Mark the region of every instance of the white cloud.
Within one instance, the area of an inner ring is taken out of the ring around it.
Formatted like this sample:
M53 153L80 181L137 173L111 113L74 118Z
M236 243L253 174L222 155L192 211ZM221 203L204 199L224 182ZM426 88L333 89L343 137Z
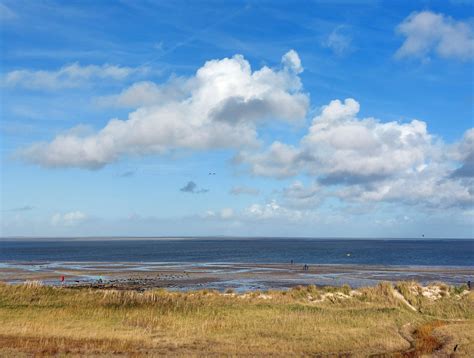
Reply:
M257 71L252 72L249 63L240 55L220 60L211 60L198 70L194 76L183 82L187 93L184 98L170 99L160 104L142 107L131 113L127 120L111 119L103 129L92 135L81 136L70 134L61 134L49 143L36 143L21 151L20 155L28 161L46 167L79 167L91 169L97 169L128 154L164 153L172 149L194 149L201 150L217 148L240 148L258 145L257 127L261 122L278 119L290 122L300 121L305 117L308 106L308 97L303 92L298 74L302 69L297 53L291 50L283 59L282 69L273 69L264 67Z
M351 44L352 40L347 31L346 26L338 26L328 35L327 39L323 43L324 46L331 49L336 55L341 56L352 50Z
M277 200L273 199L265 203L255 203L246 208L240 213L239 218L244 221L271 221L277 223L277 222L300 223L304 222L309 223L316 223L320 219L317 212L310 210L294 208L288 207L280 204Z
M191 84L189 81L182 80L178 78L174 78L164 85L158 85L149 81L138 82L127 88L119 94L115 95L99 97L96 101L98 105L102 106L136 108L144 106L159 105L171 101L183 100L189 92Z
M281 178L295 176L304 173L315 179L316 183L306 187L298 181L282 191L283 204L288 207L310 208L320 204L322 200L331 197L347 202L371 203L388 202L402 202L409 205L420 205L427 208L452 207L468 208L474 204L473 175L473 156L474 129L467 130L462 141L448 146L427 132L426 123L416 119L406 123L392 122L385 122L372 118L356 118L360 108L358 101L347 99L343 102L335 100L323 107L320 114L314 118L306 134L296 146L274 141L264 152L258 153L247 152L239 154L238 161L249 166L252 173L256 175Z
M100 66L96 65L90 65L82 66L78 63L74 63L64 66L57 70L48 71L44 70L32 71L34 70L15 70L7 73L3 78L3 82L6 86L15 87L20 87L38 90L54 90L79 87L84 85L91 81L110 80L119 81L136 74L143 74L147 72L147 68L140 67L134 68L105 64Z
M327 194L322 186L316 182L306 187L301 181L296 181L286 188L282 189L282 196L284 200L284 205L291 208L297 208L304 209L313 208L318 205L326 198Z
M407 123L389 122L385 123L373 118L357 119L357 115L360 107L358 102L352 99L347 99L343 102L337 100L331 101L329 105L323 107L320 115L314 118L308 132L301 140L299 146L292 146L275 141L266 152L255 154L242 154L238 159L243 162L249 163L253 173L259 175L282 177L288 177L303 172L318 176L328 183L350 183L360 181L368 181L387 177L405 171L411 171L424 162L431 148L432 138L427 132L425 123L417 120Z
M299 74L300 73L304 70L302 66L301 61L298 54L295 50L289 50L282 58L282 62L286 69L293 71Z
M244 210L244 215L252 219L273 219L279 217L284 217L288 216L288 210L282 207L274 200L273 200L265 204L253 204Z
M275 140L266 151L262 153L258 153L243 151L236 156L235 161L237 163L242 163L250 165L252 173L259 176L263 176L281 178L293 176L297 175L300 171L301 167L298 162L298 158L301 152L298 148L276 141Z
M374 118L358 119L356 116L359 110L359 105L355 100L346 99L344 103L337 100L324 107L322 113L314 119L307 135L302 141L304 151L305 163L309 164L308 170L313 173L323 172L327 180L342 181L364 180L395 175L404 171L413 171L419 165L424 163L432 144L432 137L427 131L425 122L414 120L408 123L388 122L384 123Z
M394 202L401 203L413 206L420 206L428 209L433 208L437 209L457 207L462 208L470 208L474 203L474 194L470 188L461 181L450 179L446 177L448 170L439 165L431 165L420 173L411 173L383 181L376 184L363 185L359 184L341 189L335 194L344 201L369 202L379 203L386 202ZM472 189L472 181L470 186Z
M54 226L73 226L78 224L84 221L87 217L85 214L79 211L72 211L74 212L64 213L65 214L58 213L54 214L51 218L51 224Z
M397 32L406 37L405 41L396 53L396 58L413 57L426 58L432 53L436 53L438 56L446 58L454 58L463 60L472 59L474 56L474 31L471 23L455 20L442 14L438 14L428 11L411 13L397 28Z
M201 217L205 218L206 219L214 219L228 220L233 219L235 218L235 214L234 209L230 208L224 208L217 212L213 210L207 210Z

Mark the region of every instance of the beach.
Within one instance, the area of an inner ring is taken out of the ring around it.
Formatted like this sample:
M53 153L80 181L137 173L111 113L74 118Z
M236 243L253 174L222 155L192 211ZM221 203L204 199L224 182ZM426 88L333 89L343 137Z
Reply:
M188 290L211 289L222 291L232 289L241 292L274 289L286 289L300 285L333 286L348 285L355 288L375 285L380 282L416 281L425 284L436 282L444 282L451 285L461 285L474 278L474 267L418 266L356 265L327 264L323 265L308 265L308 269L304 271L304 265L300 263L289 264L285 263L274 264L226 263L182 263L94 262L8 262L0 263L0 282L19 284L29 281L40 281L46 285L76 287L90 287L139 290L162 288L173 290ZM64 275L64 283L60 280Z

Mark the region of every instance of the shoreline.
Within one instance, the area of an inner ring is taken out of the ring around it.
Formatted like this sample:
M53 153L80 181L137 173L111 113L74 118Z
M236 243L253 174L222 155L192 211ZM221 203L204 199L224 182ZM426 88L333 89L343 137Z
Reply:
M44 285L86 286L141 290L161 288L183 291L205 289L213 289L221 291L231 289L241 292L274 289L288 289L299 285L336 286L348 285L352 287L374 286L380 282L416 281L425 284L436 282L444 282L451 285L461 285L474 278L474 266L413 266L338 264L309 265L306 271L301 263L290 264L284 263L276 264L250 263L191 263L143 262L92 262L10 261L0 263L0 282L17 284L29 281L41 281ZM66 278L63 284L60 279L61 275Z

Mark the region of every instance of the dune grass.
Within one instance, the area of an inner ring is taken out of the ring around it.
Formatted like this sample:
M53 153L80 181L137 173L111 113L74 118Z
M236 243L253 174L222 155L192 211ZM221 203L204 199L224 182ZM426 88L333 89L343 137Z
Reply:
M348 353L355 357L382 353L408 357L440 349L451 350L456 345L456 354L474 354L473 340L474 324L473 294L458 293L448 287L450 293L435 300L423 296L413 283L400 283L395 287L418 311L411 310L393 294L395 288L387 283L354 291L347 287L335 288L297 287L288 291L255 292L239 295L231 292L224 294L213 291L177 292L154 290L146 292L45 287L39 284L15 285L0 284L0 355L48 355L57 354L104 355L125 354L139 356L146 353L189 356L212 355L240 355L307 356Z

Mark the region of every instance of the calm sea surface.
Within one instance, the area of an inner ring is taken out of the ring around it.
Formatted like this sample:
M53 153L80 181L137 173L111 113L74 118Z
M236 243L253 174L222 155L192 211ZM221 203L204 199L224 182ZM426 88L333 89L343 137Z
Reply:
M344 264L389 265L452 266L474 266L474 240L394 240L304 239L212 239L196 238L183 240L172 239L146 240L76 240L48 241L0 240L0 261L78 261L117 262L121 261L136 262L243 263L285 263L291 260L313 264Z

